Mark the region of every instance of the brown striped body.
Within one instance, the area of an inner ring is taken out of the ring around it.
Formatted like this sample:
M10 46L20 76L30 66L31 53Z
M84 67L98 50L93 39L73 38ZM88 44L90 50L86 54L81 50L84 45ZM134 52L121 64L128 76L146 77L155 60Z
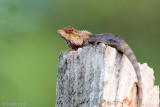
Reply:
M67 28L59 30L58 31L62 38L64 38L68 45L71 50L76 50L80 47L83 47L87 45L92 44L103 43L107 45L115 48L119 51L125 54L128 58L132 64L135 70L137 76L138 82L138 107L141 107L142 101L142 82L140 70L138 63L134 54L129 46L120 36L113 34L103 34L93 35L90 33L86 31L80 31L75 29L71 27L67 27Z

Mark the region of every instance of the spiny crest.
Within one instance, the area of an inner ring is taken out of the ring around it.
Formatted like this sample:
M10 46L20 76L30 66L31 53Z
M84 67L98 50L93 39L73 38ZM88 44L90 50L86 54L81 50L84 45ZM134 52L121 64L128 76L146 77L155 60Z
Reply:
M88 30L83 30L81 32L89 34L87 35L92 35L92 33L87 31Z

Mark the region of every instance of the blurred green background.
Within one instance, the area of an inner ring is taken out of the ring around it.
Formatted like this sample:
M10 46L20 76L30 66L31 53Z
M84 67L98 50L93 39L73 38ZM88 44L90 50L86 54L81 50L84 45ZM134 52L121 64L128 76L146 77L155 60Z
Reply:
M160 86L160 57L157 55L160 55L160 0L121 0L117 1L111 0L94 0L90 1L82 0L0 0L0 86L0 107L5 107L9 104L15 107L54 107L56 99L56 83L58 60L60 52L69 49L64 41L56 31L67 26L72 26L76 29L87 30L94 34L103 33L114 33L122 36L131 47L135 53L139 62L143 63L147 62L149 66L153 68L155 72L154 74L156 78L155 84Z

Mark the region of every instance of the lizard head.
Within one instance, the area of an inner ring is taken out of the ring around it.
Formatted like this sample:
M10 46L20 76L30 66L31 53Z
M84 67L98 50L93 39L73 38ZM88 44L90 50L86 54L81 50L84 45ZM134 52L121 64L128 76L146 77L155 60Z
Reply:
M70 27L67 27L63 29L58 30L58 32L62 38L67 39L69 39L75 36L75 29L74 28L69 26Z
M68 45L71 49L72 50L76 50L80 47L86 42L89 37L90 39L91 33L85 30L80 31L82 30L77 30L70 26L68 27L67 27L63 29L58 30L58 32L62 38L66 41Z
M83 45L83 38L80 34L79 31L70 26L68 27L67 27L63 29L58 30L58 32L62 38L64 38L66 41L71 43L72 45L79 46L79 47Z

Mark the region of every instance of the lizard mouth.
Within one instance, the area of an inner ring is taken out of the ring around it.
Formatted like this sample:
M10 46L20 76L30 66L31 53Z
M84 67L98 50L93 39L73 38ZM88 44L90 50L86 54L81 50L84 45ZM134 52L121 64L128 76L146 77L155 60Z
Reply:
M67 37L63 34L62 30L58 30L57 32L59 33L61 37L65 38Z
M61 30L56 31L61 35Z

